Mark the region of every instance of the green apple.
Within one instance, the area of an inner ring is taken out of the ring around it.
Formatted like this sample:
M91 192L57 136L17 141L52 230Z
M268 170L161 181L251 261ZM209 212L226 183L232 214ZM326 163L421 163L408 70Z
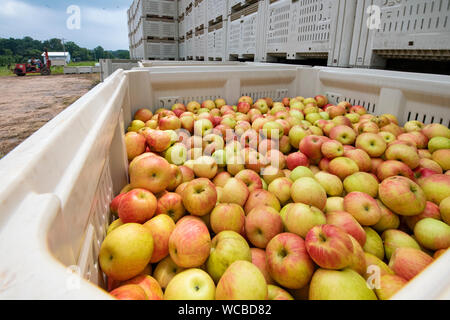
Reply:
M145 127L145 123L143 121L139 120L135 120L131 122L130 126L127 131L130 132L137 132L141 129Z
M448 249L450 246L450 226L444 222L431 218L427 218L422 220L417 223L414 229L414 234L419 244L428 249L435 251L443 249Z
M239 260L243 260L251 262L252 258L250 248L246 240L239 234L233 231L222 231L213 238L211 246L211 252L206 264L206 270L215 282L217 283L230 265L234 262Z
M214 300L215 296L215 286L214 282L206 272L200 269L190 269L177 274L169 283L164 294L164 300Z
M381 237L384 243L385 254L388 260L390 260L392 256L396 249L403 248L412 248L420 250L421 249L419 245L416 240L404 232L399 230L388 230L383 233Z
M440 213L443 221L449 225L450 225L450 197L448 197L441 201L440 206Z
M315 178L314 173L308 167L300 166L299 166L292 171L289 178L294 182L301 178L307 177L311 178Z
M428 144L428 150L432 153L434 153L436 151L444 149L450 149L450 139L449 139L445 137L435 137L431 139Z
M363 192L368 194L374 198L376 198L378 194L378 190L379 186L377 179L372 175L368 173L364 172L357 172L345 178L344 183L344 187L347 193L350 193L356 191Z
M364 231L366 232L366 242L363 248L364 252L370 253L382 260L384 259L384 248L383 241L377 232L371 228L367 227L364 227Z
M187 160L187 153L188 153L187 149L183 144L179 143L174 145L168 149L165 153L165 158L170 164L174 164L179 166L184 164Z

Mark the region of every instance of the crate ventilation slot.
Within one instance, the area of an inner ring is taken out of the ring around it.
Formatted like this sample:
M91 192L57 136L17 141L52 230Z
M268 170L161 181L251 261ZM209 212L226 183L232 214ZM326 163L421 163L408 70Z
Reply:
M438 123L447 127L450 128L450 119L446 119L439 116L437 116L426 114L422 114L417 112L409 111L407 117L407 121L419 121L425 124Z

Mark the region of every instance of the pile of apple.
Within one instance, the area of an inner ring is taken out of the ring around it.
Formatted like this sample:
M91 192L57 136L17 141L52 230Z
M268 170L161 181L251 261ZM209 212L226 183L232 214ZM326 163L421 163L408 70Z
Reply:
M108 278L108 292L117 299L168 300L189 300L378 299L389 299L448 249L450 244L450 129L440 124L425 125L417 121L408 122L402 128L394 115L370 116L362 106L353 106L346 101L332 106L324 95L313 98L286 98L280 103L267 98L253 102L251 97L242 97L236 106L227 105L224 99L173 105L172 110L161 109L153 113L146 108L138 111L124 138L128 155L130 182L111 203L111 211L116 216L101 247L99 259L101 268Z

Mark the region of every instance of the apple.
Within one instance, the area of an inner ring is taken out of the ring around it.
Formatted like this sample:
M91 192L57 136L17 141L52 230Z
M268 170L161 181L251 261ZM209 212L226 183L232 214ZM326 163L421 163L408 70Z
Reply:
M296 149L299 149L300 142L307 136L308 136L308 132L301 126L300 125L292 127L289 133L289 138L291 146Z
M389 263L389 267L394 271L396 275L401 277L408 281L412 279L426 268L430 264L434 261L433 258L428 255L422 251L418 249L410 248L398 248L393 253Z
M395 160L389 160L382 163L378 166L377 172L377 176L380 181L383 181L388 178L395 176L402 176L408 178L411 180L415 179L414 178L414 172L405 163Z
M411 169L415 169L419 166L420 160L417 150L413 147L409 146L405 144L398 144L392 145L386 149L385 155L387 160L395 160L400 161L408 165Z
M232 178L232 176L227 172L221 172L220 174L219 172L213 180L213 184L214 183L216 187L221 187L223 188L228 180Z
M148 275L140 275L138 276L125 282L124 285L129 285L131 284L140 286L145 292L148 298L148 300L163 300L163 292L157 280L152 277Z
M266 300L268 295L268 288L264 276L256 266L247 261L236 261L227 269L218 283L215 296L216 300Z
M291 197L295 203L302 203L314 206L322 211L325 208L327 196L325 189L315 180L313 178L305 177L297 180L293 183L291 190Z
M432 124L425 126L422 130L422 132L427 138L431 140L435 137L444 137L450 139L450 129L443 125L439 124Z
M441 201L445 199L450 196L450 175L445 175L435 174L437 175L432 175L424 179L419 181L419 183L428 201L435 203L436 205L440 205Z
M245 183L247 187L249 192L260 189L263 189L262 181L258 174L255 171L246 169L238 173L235 177L235 178L240 180Z
M226 106L226 101L224 99L220 98L218 99L217 99L214 101L216 106L218 107L216 108L220 108L224 106L225 104Z
M375 198L378 194L378 190L379 186L378 181L373 175L365 172L358 172L346 178L343 183L344 188L347 193L356 192L362 192L367 194Z
M157 130L153 130L153 131L147 138L147 143L151 151L156 152L162 152L166 150L171 146L172 142L172 138L171 134L167 131Z
M366 242L363 246L364 253L365 252L370 253L372 254L381 260L383 260L385 255L384 252L384 246L382 238L379 235L374 229L368 227L364 227L364 230L366 234Z
M216 283L218 282L230 265L236 261L252 261L252 257L249 245L245 239L239 234L233 231L222 231L213 238L211 245L211 252L206 264L206 269L208 273Z
M150 192L144 189L135 189L122 196L118 208L118 213L120 220L124 223L138 223L142 224L151 219L154 215L156 211L157 205L157 200L155 196Z
M188 115L184 115L186 116L180 116L181 126L184 130L186 130L190 133L194 133L194 129L195 121L194 116Z
M379 288L375 288L375 291L380 301L381 300L389 300L405 286L408 282L408 281L398 276L394 275L383 275L380 279L380 286Z
M394 273L385 262L374 255L366 252L364 252L367 269L367 270L364 276L367 279L365 280L369 280L369 278L373 277L373 273L374 267L379 268L374 270L379 271L379 275L382 276L387 274L392 275L394 275Z
M183 204L183 200L180 194L174 193L167 193L158 199L157 207L156 211L156 215L166 215L170 217L175 223L184 216L186 212Z
M303 238L305 238L307 234L313 227L326 224L326 218L322 211L321 211L315 207L306 205L301 203L296 203L291 206L287 209L283 220L286 231L300 236Z
M256 248L251 248L252 262L255 266L257 266L260 271L263 275L268 285L272 285L276 283L274 281L271 277L269 273L268 268L266 256L266 251L262 249Z
M351 260L349 267L350 268L358 273L363 276L366 274L367 270L366 262L365 257L364 251L362 247L359 243L353 236L349 235L348 235L351 241L352 241L353 249Z
M217 234L223 231L229 230L230 231L234 231L238 233L243 233L245 222L245 213L241 206L234 204L220 204L215 207L211 213L210 220L212 230Z
M251 192L247 201L244 208L246 214L249 214L252 210L258 206L267 206L271 207L277 211L277 212L281 210L281 206L279 201L275 195L263 189L259 189Z
M188 111L194 113L194 114L198 112L198 111L201 107L201 105L196 101L192 101L188 103L186 107Z
M204 271L200 269L191 269L181 272L174 276L167 286L164 295L164 300L215 300L215 284L209 275Z
M107 235L100 248L99 259L101 270L110 278L120 281L128 280L140 274L148 265L152 256L154 246L152 234L146 228L139 224L133 223L129 223L121 226L116 229L108 235Z
M146 149L146 139L141 135L135 132L128 132L125 136L125 143L127 152L128 160L131 161L136 157L144 153Z
M195 174L192 169L189 168L185 166L179 166L180 172L181 170L182 179L182 183L189 182L195 179Z
M296 152L289 154L286 160L286 164L288 169L290 170L294 170L296 168L300 166L307 167L309 166L309 160L307 156L300 152Z
M163 158L158 156L150 156L148 157L142 158L135 162L134 165L130 165L129 176L130 174L130 183L133 188L140 188L145 189L155 194L157 194L165 190L170 184L174 178L169 162Z
M404 126L404 127L407 133L408 132L421 131L425 126L422 122L418 121L408 121Z
M380 221L381 217L381 210L378 204L374 198L367 194L362 192L350 192L344 199L344 205L345 211L349 213L363 226L372 226L376 224Z
M443 170L441 166L435 161L430 159L424 159L422 158L420 159L419 168L426 168L434 171L438 174L443 174Z
M278 168L270 166L268 166L263 169L261 173L262 175L262 177L267 184L268 185L278 178L286 177L283 171Z
M271 182L268 187L268 191L272 193L277 197L280 202L281 205L283 205L290 201L291 197L291 188L293 183L289 178L283 177L285 178L278 178Z
M244 159L239 155L231 155L227 154L227 170L232 176L236 176L241 171L245 170Z
M367 133L369 133L377 135L380 131L379 126L374 122L370 121L366 121L364 122L360 122L359 126L358 127L358 133L361 135Z
M328 196L327 201L324 211L325 213L329 213L339 211L344 211L344 198L340 197L329 197Z
M380 135L373 133L364 133L359 135L356 141L356 147L361 149L367 152L371 158L376 158L382 156L386 150L387 145L384 139Z
M354 149L350 150L346 150L344 153L344 157L346 157L352 159L357 165L359 169L359 171L364 172L370 172L372 168L372 162L370 156L364 150L360 149Z
M341 180L343 180L347 177L357 172L359 172L359 168L355 161L349 158L345 157L340 157L333 159L329 164L329 172L334 175L338 176Z
M395 251L399 248L412 248L420 250L420 247L416 240L403 231L391 229L384 232L381 236L384 243L385 253L388 260L389 260Z
M384 205L385 205L395 213L404 216L412 216L421 214L424 210L426 206L426 194L419 185L407 178L399 176L395 176L385 179L379 186L379 196Z
M168 245L170 236L175 228L175 222L167 215L162 214L155 217L144 224L144 227L148 229L152 235L154 242L154 248L150 263L156 263L160 261L169 255L169 249Z
M450 150L448 149L444 149L436 151L432 154L432 159L441 166L442 169L446 171L450 170Z
M345 115L346 113L345 107L341 106L332 106L328 108L327 111L332 119L336 118L336 117Z
M263 114L267 114L269 111L269 107L267 101L263 99L258 99L253 106L254 108L258 110Z
M183 218L177 222L176 226L169 239L169 250L172 260L179 266L185 268L195 268L200 266L205 263L209 255L211 246L211 240L208 228L202 220L197 217L189 216Z
M312 161L319 161L323 156L321 150L322 146L325 141L321 136L314 135L310 135L301 140L299 147L300 151L305 155Z
M314 262L322 268L328 269L339 270L348 267L353 261L353 245L352 241L347 233L338 227L331 225L322 225L312 228L307 235L305 241L307 251Z
M290 173L290 174L289 178L294 182L302 178L307 177L311 178L315 178L315 176L311 169L307 167L301 166L297 167Z
M315 174L315 178L325 190L327 194L328 195L333 197L334 196L341 196L343 192L343 184L341 180L336 176L326 172L321 171Z
M170 256L168 256L160 262L157 265L154 271L153 276L158 282L162 289L165 289L174 276L181 272L185 270L185 269L178 266L173 261Z
M198 216L203 216L210 213L215 206L217 202L217 192L214 184L209 180L205 178L200 178L190 182L183 191L182 196L183 200L183 204L187 211L193 215Z
M330 212L326 214L326 224L333 225L340 228L356 239L361 246L364 246L366 243L366 233L362 226L358 222L352 215L344 211L333 211L335 212Z
M427 201L425 210L419 215L416 216L406 217L404 219L406 223L411 230L414 230L415 226L416 226L417 222L426 218L432 218L437 220L441 220L441 218L439 206L431 202Z
M439 208L440 208L440 214L442 218L443 221L449 225L450 225L450 197L448 197L441 201Z
M140 108L134 115L134 120L139 120L145 122L146 122L152 119L153 115L152 111L149 111L151 110L144 108Z
M272 238L283 231L283 224L279 212L271 207L265 206L260 205L251 210L248 214L245 221L245 227L246 235L250 242L256 247L261 249L266 248L267 245Z
M216 175L218 170L218 166L214 158L212 157L207 156L198 157L195 161L193 170L196 176L199 178L213 179Z
M309 283L314 272L314 265L306 250L305 241L297 235L290 233L282 233L273 238L269 243L266 250L267 254L267 259L268 269L271 276L275 281L284 287L290 289L300 289L304 287Z
M124 285L110 292L111 295L115 298L119 300L132 300L136 301L141 300L149 300L147 295L142 287L138 285L134 284L127 284L129 285Z
M396 139L395 135L389 132L379 132L378 135L381 136L386 143L387 144L389 144L396 140Z
M425 218L417 223L414 229L414 234L419 244L428 249L435 251L443 249L448 249L450 246L450 226L443 222L435 219L429 218Z
M171 164L179 165L183 165L187 160L187 155L188 151L186 147L182 144L178 143L169 148L165 153L165 159Z
M381 210L381 218L379 222L373 226L371 227L374 229L378 232L381 233L387 230L392 229L397 229L400 225L400 218L386 207L381 201L377 199L377 202Z
M167 188L167 191L175 191L178 186L182 183L183 179L183 177L181 171L178 166L177 166L173 164L170 165L171 169L173 178L172 178L171 182Z
M315 272L312 278L310 286L309 297L310 300L377 300L375 293L368 287L364 278L359 274L353 270L348 268L340 271L320 269Z
M127 132L133 132L137 133L140 130L145 127L145 122L144 122L140 120L133 120L130 125L127 129Z
M268 285L268 300L275 301L279 301L294 300L294 299L290 293L283 289L277 286L273 285Z
M109 234L116 229L124 224L120 219L116 219L118 220L113 221L110 225L107 230L107 235Z
M321 148L322 154L327 158L331 160L338 157L342 157L344 154L344 149L342 143L338 141L332 140L333 141L328 141L323 144Z
M338 141L342 144L345 145L351 145L355 142L356 138L356 134L353 129L345 125L338 125L331 130L329 136L330 139Z

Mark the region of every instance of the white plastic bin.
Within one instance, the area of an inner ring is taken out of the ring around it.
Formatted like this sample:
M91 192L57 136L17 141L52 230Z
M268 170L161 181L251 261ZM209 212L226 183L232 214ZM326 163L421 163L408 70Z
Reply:
M364 105L377 114L389 112L399 117L400 122L406 122L409 115L418 112L427 113L427 124L433 115L447 125L450 120L450 77L442 76L354 69L312 68L303 66L249 63L244 65L174 66L156 66L124 72L119 70L48 123L0 161L0 174L2 181L0 188L0 299L106 299L111 298L98 286L104 286L105 279L99 269L98 260L99 249L110 221L109 202L127 182L127 160L124 141L124 132L135 111L143 107L155 109L169 106L176 102L223 97L228 101L236 101L242 94L257 98L270 96L277 100L287 96L312 96L318 93L327 94L331 102L345 100ZM446 253L400 292L395 298L408 299L450 299L450 252Z

